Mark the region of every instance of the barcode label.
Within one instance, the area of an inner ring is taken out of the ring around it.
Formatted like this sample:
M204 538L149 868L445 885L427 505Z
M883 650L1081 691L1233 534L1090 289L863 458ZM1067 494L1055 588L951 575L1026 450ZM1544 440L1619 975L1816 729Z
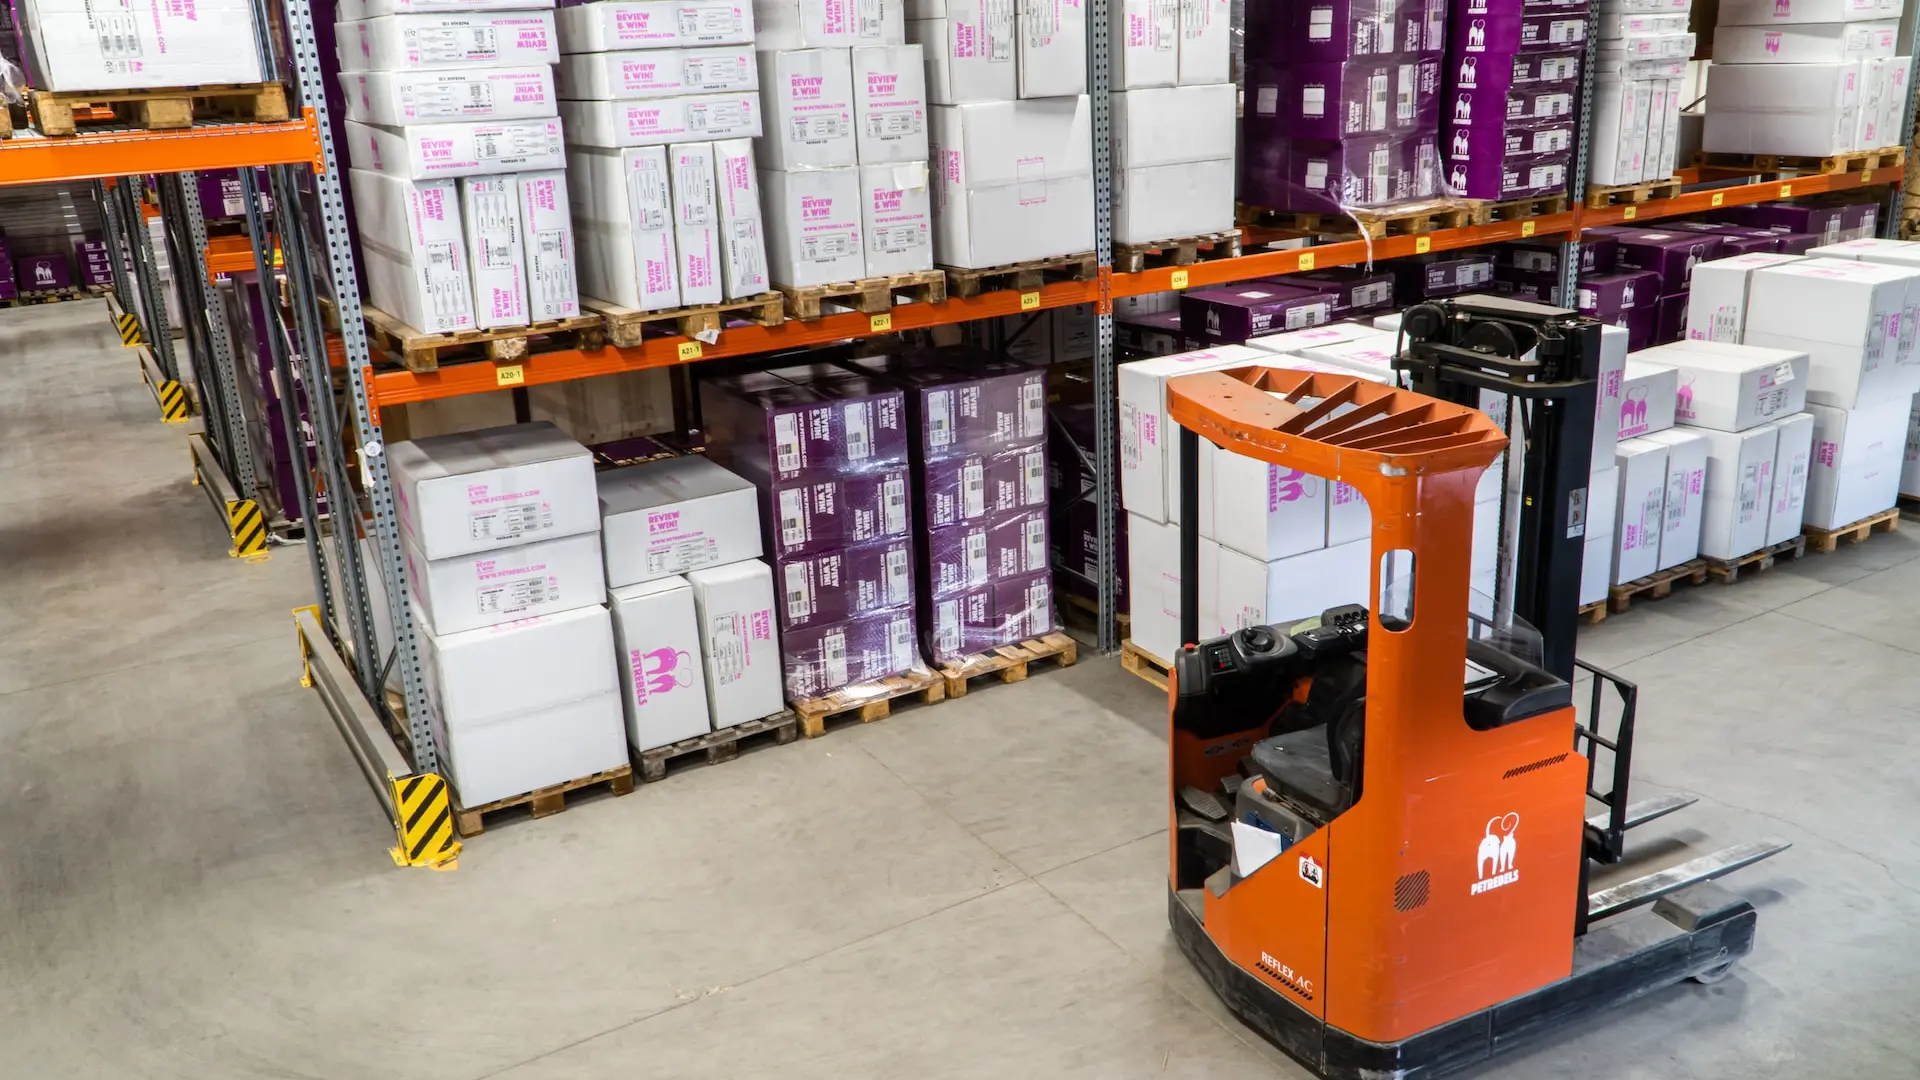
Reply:
M863 461L871 455L871 439L867 403L846 404L843 408L843 420L846 436L846 456L849 461Z
M1025 562L1021 569L1028 572L1035 571L1046 566L1047 550L1045 524L1044 517L1036 516L1025 524Z
M913 665L912 648L912 621L910 617L900 616L890 621L889 630L890 666L896 670L903 670Z
M952 410L952 398L951 391L941 391L929 392L927 399L928 423L928 443L930 448L944 447L953 443Z
M776 468L782 475L789 474L801 468L801 450L796 417L790 413L775 416Z
M788 618L795 621L805 618L812 613L810 576L807 572L810 564L806 562L797 562L784 567L785 590Z
M1024 484L1025 488L1024 505L1030 506L1039 505L1044 502L1046 495L1046 481L1045 456L1043 451L1036 450L1024 454Z
M1044 384L1037 380L1021 387L1022 419L1022 438L1037 438L1044 432L1045 414Z
M779 493L779 513L782 543L790 549L798 546L806 540L805 515L805 491L800 489L786 489Z
M964 551L967 585L977 586L985 583L988 575L987 552L987 537L984 529L978 529L968 533L965 538Z
M837 629L823 636L822 645L822 661L826 671L826 687L837 687L845 685L848 680L845 631Z
M502 614L522 612L532 607L559 599L557 585L545 577L534 577L521 580L482 587L477 592L476 600L478 612Z
M715 685L727 685L739 680L744 676L747 663L746 642L739 614L733 612L717 613L709 622L708 656L707 660L709 672Z
M1396 98L1395 121L1400 124L1406 124L1414 120L1415 102L1416 66L1408 64L1399 66Z
M1740 505L1738 515L1738 521L1745 522L1752 519L1759 507L1759 497L1758 464L1749 464L1742 472L1739 490Z
M905 547L896 547L887 552L885 562L886 584L886 601L888 605L907 602L910 587L907 551Z
M951 655L957 653L960 647L959 605L958 600L947 600L936 603L934 611L934 641L936 654Z
M904 479L892 479L882 482L883 503L884 531L885 535L898 535L907 532L906 507L906 483Z
M962 516L969 519L979 517L985 513L984 496L984 466L976 462L970 462L962 467L963 507Z
M1387 128L1387 111L1390 92L1389 77L1383 73L1368 78L1368 100L1367 131L1381 131Z
M138 20L130 11L122 13L109 13L97 10L97 35L103 59L124 60L139 58L143 53Z

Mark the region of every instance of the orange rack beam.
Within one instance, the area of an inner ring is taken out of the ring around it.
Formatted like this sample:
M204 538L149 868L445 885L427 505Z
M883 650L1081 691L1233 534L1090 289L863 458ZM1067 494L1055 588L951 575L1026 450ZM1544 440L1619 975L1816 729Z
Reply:
M118 131L53 138L22 130L0 144L0 185L86 180L129 175L281 164L309 164L321 168L322 155L318 124L311 110L306 110L301 118L280 123L217 123L176 130L152 131Z
M251 244L246 236L225 235L209 237L209 245L205 252L205 260L210 281L219 275L253 270L255 265ZM275 268L283 266L281 253L277 247L272 254Z
M1099 281L1052 284L1030 293L1003 291L933 304L907 304L884 315L841 314L815 320L723 330L719 341L708 346L677 335L649 341L638 347L540 353L506 365L481 362L451 365L430 373L383 371L371 374L368 387L374 408L677 364L707 358L748 355L1101 300ZM1199 287L1535 237L1577 237L1583 228L1682 216L1712 209L1903 182L1903 168L1891 167L1862 172L1764 180L1632 205L1590 209L1580 205L1560 214L1366 241L1352 240L1299 249L1255 252L1237 257L1111 276L1108 296L1126 296ZM1717 177L1686 169L1679 174L1689 184ZM329 354L337 352L337 337L329 340Z

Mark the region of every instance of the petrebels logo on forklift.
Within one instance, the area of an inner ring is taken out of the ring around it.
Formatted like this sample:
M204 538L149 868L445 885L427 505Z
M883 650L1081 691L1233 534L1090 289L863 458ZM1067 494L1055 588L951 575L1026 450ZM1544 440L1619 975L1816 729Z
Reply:
M1516 854L1515 832L1519 823L1517 811L1500 816L1488 820L1485 833L1478 846L1476 860L1477 880L1471 888L1471 895L1478 895L1518 881L1519 874L1514 865Z

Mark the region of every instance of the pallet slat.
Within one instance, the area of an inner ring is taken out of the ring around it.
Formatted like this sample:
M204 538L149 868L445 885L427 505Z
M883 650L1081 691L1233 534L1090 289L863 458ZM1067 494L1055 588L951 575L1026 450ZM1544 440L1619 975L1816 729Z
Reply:
M1638 204L1660 199L1677 198L1682 192L1682 182L1671 178L1666 180L1650 181L1633 184L1604 186L1598 185L1588 186L1585 204L1588 209L1597 209L1618 205Z
M1050 258L1031 260L985 268L939 267L948 277L948 295L961 298L970 298L983 292L1007 289L1021 291L1037 290L1051 278L1086 281L1098 278L1098 257L1090 251Z
M76 110L89 114L94 106L108 109L113 121L146 130L173 130L191 127L196 119L231 119L265 123L287 121L289 114L284 85L277 83L193 86L116 91L65 92L36 90L30 93L31 110L40 134L52 137L77 135L83 120L90 121L92 116L76 116Z
M1708 568L1705 560L1696 558L1663 571L1609 588L1609 606L1613 615L1627 612L1634 598L1662 599L1670 595L1674 584L1682 581L1695 585L1704 584L1708 577Z
M775 746L794 742L797 734L797 716L789 709L770 716L710 732L665 746L639 752L635 755L644 781L651 783L666 778L671 762L697 754L708 764L717 764L736 759L744 744L766 735Z
M1900 510L1897 506L1836 529L1823 529L1810 525L1804 527L1803 533L1811 550L1822 554L1833 553L1842 541L1852 544L1864 542L1872 532L1897 532L1899 527Z
M1513 221L1559 214L1568 211L1569 200L1565 193L1528 199L1502 200L1472 200L1471 224L1482 225L1496 222Z
M840 689L819 697L798 700L791 703L798 717L801 734L813 739L826 733L828 720L849 719L863 724L889 718L893 701L916 695L922 705L939 703L948 697L946 680L940 675L923 668L917 668L908 672Z
M809 320L821 317L823 303L843 306L864 314L884 314L900 303L932 303L945 301L947 294L947 274L941 270L929 270L873 277L824 285L797 287L776 285L776 290L785 297L785 314L788 319Z
M1236 217L1241 225L1317 235L1364 236L1375 239L1399 235L1417 235L1444 229L1465 227L1472 224L1473 207L1466 199L1438 199L1392 207L1355 209L1348 213L1315 213L1286 211L1241 205Z
M1120 662L1123 669L1136 675L1162 691L1167 690L1169 685L1169 662L1137 646L1129 639L1122 642Z
M656 324L670 325L674 333L704 341L719 333L728 319L738 319L764 326L779 325L785 318L783 296L776 291L721 304L672 308L653 311L642 311L600 299L582 296L580 300L583 313L592 314L603 320L606 341L618 347L634 347L641 344L645 331Z
M1608 603L1605 599L1581 606L1577 610L1579 615L1588 625L1596 625L1604 621L1607 616Z
M1796 560L1804 556L1808 539L1802 534L1733 559L1723 560L1710 557L1705 558L1710 576L1723 584L1733 584L1744 574L1757 574L1772 568L1780 558Z
M539 818L565 811L566 794L605 784L615 797L630 793L634 788L633 768L629 765L623 765L584 777L470 808L462 807L457 791L451 788L452 806L459 834L463 837L473 837L484 831L486 817L499 812L524 805L529 807L532 817Z
M603 317L591 313L519 327L439 333L422 331L377 308L363 305L362 314L370 339L397 356L406 369L419 373L437 371L443 361L482 360L498 363L512 362L528 356L534 339L564 337L584 348L594 348L605 342ZM481 355L448 355L477 350Z
M1062 667L1072 666L1077 660L1077 642L1065 633L1053 632L1035 638L970 655L961 660L940 665L941 674L946 683L946 695L952 699L966 696L969 680L986 676L996 676L1003 682L1009 683L1026 680L1030 663L1049 660L1055 661Z
M1776 155L1696 154L1696 164L1703 167L1738 169L1756 172L1804 175L1835 175L1857 172L1869 172L1884 167L1904 166L1906 154L1904 147L1892 146L1851 152L1824 157Z
M1146 243L1118 243L1114 244L1113 270L1118 273L1137 273L1149 268L1192 265L1198 262L1240 257L1242 250L1240 229L1221 231Z

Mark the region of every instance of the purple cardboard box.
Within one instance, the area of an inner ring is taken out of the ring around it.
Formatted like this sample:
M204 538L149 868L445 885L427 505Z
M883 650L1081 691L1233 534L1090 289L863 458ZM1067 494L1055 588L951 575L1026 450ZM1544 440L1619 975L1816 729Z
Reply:
M1260 281L1231 286L1183 292L1179 301L1184 336L1209 343L1238 343L1258 335L1285 330L1302 329L1327 322L1331 319L1332 302L1326 294L1304 287Z
M1778 232L1778 251L1784 254L1804 255L1814 247L1822 246L1826 243L1825 238L1817 234L1800 232Z
M764 527L768 535L768 553L779 557L837 550L862 542L908 536L913 524L908 507L909 466L899 464L847 474L843 477L770 484L762 477L751 477L761 489Z
M1569 150L1532 153L1507 152L1531 145L1552 146L1571 141L1571 127L1558 126L1538 131L1523 127L1472 132L1457 128L1448 139L1450 153L1466 143L1468 155L1449 154L1448 184L1458 194L1471 198L1498 199L1526 198L1565 191L1571 154Z
M1241 162L1241 199L1250 205L1302 212L1337 213L1346 208L1376 207L1433 198L1439 195L1438 134L1424 134L1410 139L1362 138L1334 141L1288 139L1267 135L1249 125Z
M1623 270L1649 270L1658 272L1663 282L1662 295L1684 292L1689 288L1693 268L1699 263L1724 258L1724 239L1716 234L1679 230L1647 229L1614 234L1618 241L1617 266Z
M1686 337L1687 310L1690 294L1683 293L1660 296L1656 304L1656 322L1654 332L1654 340L1657 345L1680 341Z
M1538 303L1560 306L1560 279L1557 271L1528 270L1506 265L1497 265L1495 269L1495 292Z
M766 373L809 389L827 399L839 402L840 428L845 434L847 459L856 468L859 462L894 463L909 460L904 393L894 386L865 373L830 364L812 364L776 369Z
M1501 245L1494 250L1502 264L1520 270L1558 274L1561 240L1520 240ZM1614 268L1617 243L1612 237L1597 234L1590 230L1582 234L1580 242L1580 273L1585 274L1607 272Z
M1587 24L1587 13L1577 10L1524 10L1520 5L1503 0L1468 0L1467 4L1455 8L1448 21L1449 54L1454 56L1475 55L1506 58L1527 51L1555 50L1584 43Z
M904 390L911 451L916 461L994 453L1035 442L1045 436L1045 371L971 346L954 346L903 355L857 358L847 364Z
M86 286L110 285L112 281L112 271L107 267L88 262L81 267L81 283Z
M1399 135L1433 130L1439 118L1440 66L1438 59L1388 59L1321 64L1275 63L1249 64L1247 79L1250 122L1276 134L1294 138L1333 139L1365 135Z
M1771 230L1716 222L1688 221L1665 222L1664 228L1714 234L1722 239L1722 257L1755 252L1777 253L1780 234Z
M7 300L16 299L18 294L15 284L10 278L6 280L0 280L0 300Z
M1053 569L1068 572L1056 574L1057 584L1063 591L1097 601L1097 589L1093 584L1099 580L1098 506L1090 499L1074 501L1064 512L1057 512L1049 524L1052 541ZM1125 611L1127 564L1126 530L1121 528L1116 536L1117 604Z
M1492 283L1494 262L1492 254L1463 252L1457 253L1418 255L1390 263L1396 275L1395 295L1400 303L1405 304L1480 290Z
M1369 270L1359 265L1312 271L1271 280L1279 284L1294 284L1325 293L1332 299L1331 316L1336 319L1391 310L1394 304L1393 275L1384 269Z
M998 646L1014 643L1055 629L1050 571L996 583L930 602L924 622L931 660L937 664L949 663Z
M998 515L983 521L929 530L925 533L927 594L936 598L955 595L986 584L1048 569L1050 548L1047 511L1043 508Z
M1620 312L1642 308L1652 309L1662 292L1660 275L1653 271L1624 270L1605 274L1582 275L1579 280L1574 306L1579 312L1610 323Z
M1439 54L1444 46L1445 0L1332 0L1313 4L1256 3L1248 6L1245 13L1246 55L1250 60L1285 57L1299 63L1323 63L1390 55Z
M197 191L205 218L236 218L244 216L245 210L240 177L237 169L216 169L197 172ZM255 181L262 214L272 211L268 177L264 168L256 167Z
M980 519L996 514L1044 506L1048 498L1045 442L992 454L977 454L959 458L938 458L916 465L914 473L923 503L923 528L937 528Z
M1500 130L1515 124L1560 120L1568 123L1577 100L1577 87L1544 86L1519 88L1504 92L1466 88L1452 88L1444 95L1447 106L1446 123L1454 127Z
M819 625L783 632L781 639L787 697L794 700L818 696L840 688L903 673L919 663L915 641L915 616L912 606L880 610L840 622Z
M1175 310L1144 315L1132 315L1115 322L1116 347L1140 358L1169 355L1183 351L1184 343L1179 312Z
M1582 53L1579 49L1558 49L1545 51L1490 55L1462 53L1449 58L1445 74L1447 91L1471 90L1496 95L1507 94L1517 88L1551 87L1577 88L1579 65Z
M1843 239L1862 239L1873 238L1877 232L1878 206L1871 203L1855 203L1841 206L1841 227Z
M1837 206L1817 206L1790 202L1747 205L1713 212L1709 220L1723 221L1796 233L1810 233L1821 237L1820 246L1839 242L1844 225L1844 209Z
M773 577L781 592L782 632L807 626L838 622L884 608L912 605L911 539L899 537L808 555L778 558Z
M699 388L702 415L712 457L743 475L776 483L813 478L827 478L871 468L883 468L906 461L904 432L896 420L900 413L899 392L890 390L894 427L882 427L883 402L866 399L841 399L815 389L758 377L741 376L703 380Z
M67 258L63 255L36 255L20 257L14 261L15 281L22 292L35 292L69 288L72 284L72 273Z

